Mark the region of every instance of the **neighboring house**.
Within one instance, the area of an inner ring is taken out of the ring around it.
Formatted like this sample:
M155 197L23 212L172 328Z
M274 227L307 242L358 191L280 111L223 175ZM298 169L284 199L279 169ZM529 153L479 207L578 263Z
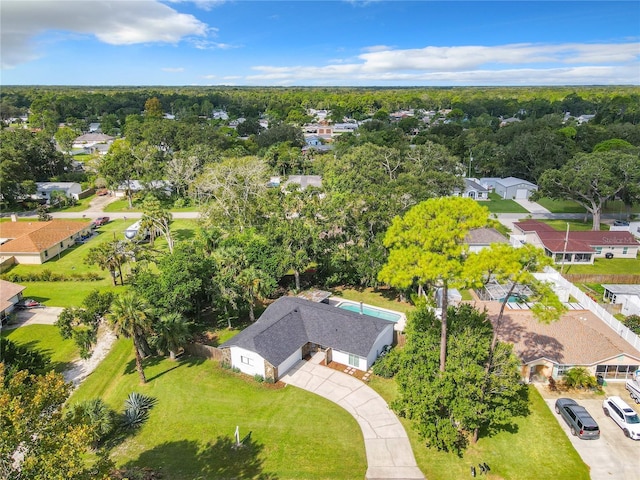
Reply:
M322 188L322 177L318 175L289 175L286 181L281 185L285 188L292 183L300 185L300 189L303 190L309 187Z
M460 189L454 189L453 194L455 196L461 196L470 198L478 200L489 200L489 189L484 187L479 183L477 179L469 178L464 178L464 190L461 195Z
M95 122L89 124L88 132L91 133L101 133L101 127L100 123L95 123Z
M603 284L604 290L603 298L609 301L613 304L618 304L622 305L620 314L621 313L626 316L633 315L640 315L640 285L634 284Z
M46 222L35 221L31 222L0 222L0 262L12 256L15 263L24 264L42 264L75 244L75 240L82 236L91 233L91 222L54 219Z
M38 200L46 200L49 204L52 193L57 191L64 193L65 196L69 198L79 199L79 195L82 192L82 188L80 184L75 182L36 182L36 193L31 197Z
M26 287L10 282L4 280L0 280L0 326L3 320L14 310L16 304L21 300L23 291Z
M122 198L127 196L127 185L129 190L133 194L141 192L145 190L154 190L158 192L163 193L168 196L170 196L172 192L172 185L170 182L162 180L154 180L147 183L143 183L138 180L129 180L131 181L126 181L117 186L114 192L115 197Z
M325 362L334 361L364 371L369 369L385 346L392 344L394 323L386 320L295 297L281 297L268 307L259 319L234 337L220 346L228 364L249 375L258 375L275 382L302 359L313 352L320 351L325 352Z
M479 183L486 188L492 190L504 199L528 199L532 194L538 190L537 185L525 180L514 177L509 177L505 178L481 178Z
M548 324L538 321L530 314L506 313L499 330L499 339L514 344L514 351L522 363L522 377L531 381L545 381L550 376L556 379L562 377L572 367L586 367L591 375L603 377L608 380L623 380L630 377L640 366L640 352L626 341L617 335L615 331L592 313L586 310L567 313L559 320Z
M333 149L333 146L331 145L324 144L320 138L316 135L310 135L305 138L305 146L302 147L302 152L306 153L310 151L327 152Z
M98 144L111 144L116 138L102 133L88 133L80 136L76 138L73 144L73 149L79 148L88 149Z
M509 243L508 239L494 228L477 228L469 231L464 240L464 241L469 247L469 252L477 252L489 246L494 243Z
M610 231L628 231L637 238L640 239L640 221L633 221L626 225L622 225L618 226L614 224L610 227Z
M640 243L629 232L603 231L574 231L564 232L556 230L549 225L535 220L527 220L522 222L515 222L514 227L518 233L511 235L511 243L517 246L522 244L529 243L544 249L547 256L552 257L556 264L593 264L595 258L623 258L636 259Z

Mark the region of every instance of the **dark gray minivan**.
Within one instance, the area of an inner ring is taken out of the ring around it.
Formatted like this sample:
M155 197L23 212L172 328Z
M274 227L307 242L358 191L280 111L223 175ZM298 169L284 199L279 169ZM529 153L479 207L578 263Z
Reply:
M577 436L582 439L598 439L600 436L600 430L598 425L584 407L580 406L577 402L572 399L566 398L559 398L555 404L555 409L556 413L560 414L569 426L571 431L572 435Z

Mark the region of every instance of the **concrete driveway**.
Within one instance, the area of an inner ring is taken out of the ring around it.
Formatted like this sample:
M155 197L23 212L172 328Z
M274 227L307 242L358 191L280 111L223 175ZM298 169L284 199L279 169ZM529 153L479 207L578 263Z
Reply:
M285 383L304 389L321 396L339 405L350 413L357 421L363 433L368 466L365 478L369 480L397 480L401 479L412 480L425 480L424 476L417 466L406 432L396 416L388 407L386 403L376 392L361 381L346 374L315 363L313 358L311 361L301 361L280 379Z
M22 310L16 310L16 321L2 327L5 330L17 328L24 325L43 324L53 325L57 320L60 314L64 308L60 307L40 307L38 308L34 308Z
M570 440L572 444L583 460L590 468L591 480L640 480L640 441L635 441L625 437L621 429L610 419L605 416L602 407L602 401L606 397L602 396L597 398L575 400L581 405L585 407L600 427L601 435L599 440L582 440L575 436L571 435L569 427L561 416L555 413L555 399L549 398L545 400ZM609 395L618 394L617 384L614 392L608 391ZM628 395L619 394L626 402ZM623 383L620 388L624 390Z

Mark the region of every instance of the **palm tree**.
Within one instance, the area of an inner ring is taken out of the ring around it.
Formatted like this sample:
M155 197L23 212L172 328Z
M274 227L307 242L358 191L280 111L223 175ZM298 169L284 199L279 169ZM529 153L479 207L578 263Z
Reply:
M176 358L176 352L181 346L185 344L190 336L188 323L183 320L181 315L177 313L170 313L160 317L160 321L154 325L154 330L157 335L155 341L156 345L160 350L169 351L170 358L173 362Z
M128 292L115 298L111 306L110 312L107 316L108 322L118 335L133 339L136 363L136 368L138 372L142 383L146 383L146 379L142 365L142 341L147 333L151 333L152 316L150 308L143 299L132 292Z
M254 308L256 299L261 299L273 290L273 283L263 271L254 267L248 267L240 272L236 279L237 283L243 288L243 298L247 301L249 308L249 317L252 323L255 321L255 317Z

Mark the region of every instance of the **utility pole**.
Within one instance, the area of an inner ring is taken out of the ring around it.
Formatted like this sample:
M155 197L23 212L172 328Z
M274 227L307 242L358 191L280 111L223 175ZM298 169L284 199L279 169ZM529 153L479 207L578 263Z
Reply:
M472 155L472 151L473 150L469 149L470 153L469 158L469 165L468 178L471 178L471 167L473 159Z
M567 221L567 228L564 243L563 254L562 259L561 270L561 274L563 274L564 267L565 263L565 259L568 241L569 231L569 227L570 225Z

